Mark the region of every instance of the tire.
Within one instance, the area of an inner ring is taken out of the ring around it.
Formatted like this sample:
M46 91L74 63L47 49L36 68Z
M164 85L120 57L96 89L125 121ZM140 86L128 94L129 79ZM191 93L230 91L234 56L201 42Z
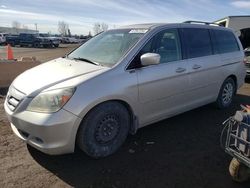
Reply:
M55 48L59 47L59 44L54 44L54 47L57 47Z
M40 47L40 43L36 42L35 41L34 46L35 48L39 48Z
M77 144L81 150L82 150L88 155L94 158L98 158L105 157L112 154L117 151L122 144L123 144L127 137L129 131L130 123L130 116L128 111L125 106L117 102L108 102L101 104L96 107L90 111L84 119L82 123L79 128L77 135Z
M233 180L237 182L242 182L247 181L250 176L249 169L248 167L241 163L235 158L233 158L230 163L229 168L229 172Z
M47 48L53 48L54 47L53 43L49 43L51 44L47 44Z
M232 104L233 98L236 92L236 84L234 80L230 77L223 82L223 83L220 89L220 91L216 101L216 106L220 109L226 108L230 106Z
M13 42L11 42L9 43L11 47L15 47L15 43Z

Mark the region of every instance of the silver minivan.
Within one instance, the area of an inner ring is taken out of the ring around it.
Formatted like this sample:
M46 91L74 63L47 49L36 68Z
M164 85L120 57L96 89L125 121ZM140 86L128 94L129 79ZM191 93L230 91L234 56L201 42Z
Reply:
M249 79L250 79L250 48L246 48L248 49L245 49L245 59L246 73L246 78Z
M45 153L52 154L61 154L74 152L76 145L87 154L95 158L107 156L115 152L122 144L129 133L135 133L137 129L161 120L201 106L206 104L215 102L219 108L229 107L238 88L243 85L246 74L244 63L244 52L238 39L230 29L204 24L180 23L182 24L150 24L134 25L112 30L99 34L64 57L53 60L26 71L15 79L9 89L5 102L4 107L14 133L30 145Z

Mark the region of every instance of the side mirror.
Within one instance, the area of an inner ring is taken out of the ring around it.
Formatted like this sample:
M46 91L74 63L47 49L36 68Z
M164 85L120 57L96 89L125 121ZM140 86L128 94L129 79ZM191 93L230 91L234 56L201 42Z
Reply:
M140 57L142 65L145 66L151 65L155 65L160 63L160 55L156 53L148 53L144 54Z

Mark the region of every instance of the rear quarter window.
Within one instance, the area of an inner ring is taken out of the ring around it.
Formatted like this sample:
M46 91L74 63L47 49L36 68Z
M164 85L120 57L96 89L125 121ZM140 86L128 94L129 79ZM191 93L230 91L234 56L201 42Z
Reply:
M233 33L229 31L219 30L215 30L213 31L215 38L215 42L214 44L216 49L218 49L218 52L221 53L227 53L231 52L238 51L240 50L236 39Z

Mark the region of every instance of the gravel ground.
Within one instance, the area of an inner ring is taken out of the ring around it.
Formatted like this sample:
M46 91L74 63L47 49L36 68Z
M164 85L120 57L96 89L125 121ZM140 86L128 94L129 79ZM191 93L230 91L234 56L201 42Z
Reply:
M80 45L78 44L59 44L61 45L57 48L29 48L19 47L15 47L11 48L13 49L14 58L18 59L21 57L31 57L35 56L39 61L44 62L48 61L55 58L56 57L60 57L66 54L71 51L78 46ZM6 56L6 49L4 46L0 46L0 58L5 58Z
M0 187L87 187L91 188L96 187L143 187L194 188L238 188L243 187L248 188L250 182L239 184L232 181L227 170L231 159L219 146L219 139L222 128L221 123L238 109L240 104L250 104L250 84L248 83L241 88L231 108L224 110L215 109L213 105L208 105L146 127L139 130L137 134L128 138L126 142L118 152L111 156L103 159L95 160L88 157L82 152L78 150L73 154L57 156L48 156L28 146L14 135L11 130L3 111L3 99L0 100Z

